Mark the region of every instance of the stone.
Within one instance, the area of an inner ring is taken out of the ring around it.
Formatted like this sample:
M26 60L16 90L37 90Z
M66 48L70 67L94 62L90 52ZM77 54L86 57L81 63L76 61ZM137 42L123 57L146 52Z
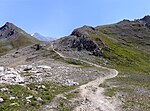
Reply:
M41 49L42 49L42 45L40 44L36 44L32 47L37 51Z
M4 101L3 98L0 97L0 103L2 103Z
M33 66L32 68L32 65L20 65L16 67L16 69L19 73L24 72L31 70L32 70Z
M26 100L28 100L34 97L31 95L27 97L26 96Z
M39 101L43 101L40 96L39 98L38 96L37 101L41 102Z
M37 85L36 86L38 89L43 88L41 89L45 89L47 88L43 85Z
M27 103L31 103L31 100L27 99Z
M5 69L4 67L4 71L0 73L1 76L0 81L1 84L19 84L24 82L23 76L22 78L20 75L21 74L17 74L19 73L13 68L6 67Z
M3 72L4 71L4 67L1 66L0 68L0 72Z
M46 88L43 84L41 87L42 89L46 89Z
M32 66L31 65L27 65L24 69L23 71L27 71L32 70Z
M50 69L52 68L49 66L43 65L39 65L41 66L37 66L37 68Z
M65 85L70 86L80 85L78 84L80 83L75 82L72 80L68 80L70 79L66 80L66 81Z
M62 99L67 100L67 97L61 97Z
M11 100L13 100L17 98L12 96L8 99Z
M6 88L1 88L0 91L2 92L6 92L10 89Z
M102 53L99 48L95 48L97 49L94 49L93 54L95 56L102 56Z
M14 102L16 103L11 103L10 106L17 106L18 108L19 104L20 103Z

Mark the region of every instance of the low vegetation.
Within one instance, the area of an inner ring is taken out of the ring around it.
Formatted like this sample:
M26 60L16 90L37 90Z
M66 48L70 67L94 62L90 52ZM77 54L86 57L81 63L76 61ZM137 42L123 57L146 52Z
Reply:
M65 97L69 100L78 96L79 92L79 91L76 90L76 91L71 92L65 95Z
M150 110L150 102L148 94L150 91L150 60L150 53L146 50L148 49L143 50L135 43L135 39L130 39L130 42L120 42L119 39L120 34L115 36L111 31L109 33L109 30L102 27L99 27L99 33L98 35L92 34L92 38L98 42L98 44L100 44L105 43L102 49L103 54L104 58L109 62L105 66L116 69L119 71L119 75L115 78L108 80L104 84L100 84L100 87L102 87L106 89L104 95L111 97L116 96L121 99L123 103L122 108L126 111L130 111L132 110L137 111L139 110L146 111ZM109 87L108 83L112 83ZM146 92L148 93L143 93Z
M79 60L69 59L65 59L65 62L69 64L80 66L82 68L87 68L92 67L92 66L86 63Z
M57 85L53 83L54 84L48 83L44 83L46 84L30 84L26 86L16 85L8 85L0 86L0 89L5 88L9 89L5 91L0 90L0 97L3 98L4 101L0 104L0 107L1 111L6 111L19 110L26 111L27 109L32 111L37 109L42 105L49 103L55 96L61 93L74 89L74 87L64 86L59 85L61 84L57 84Z

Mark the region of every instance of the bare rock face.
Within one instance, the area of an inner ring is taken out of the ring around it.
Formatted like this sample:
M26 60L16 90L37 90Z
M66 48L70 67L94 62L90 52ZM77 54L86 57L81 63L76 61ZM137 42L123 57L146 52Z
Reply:
M141 20L144 21L146 26L149 28L150 28L150 16L148 15L143 18L139 20Z
M58 48L60 51L62 47L65 47L66 50L68 48L79 51L85 50L90 52L94 55L97 56L101 56L102 54L100 50L100 48L95 41L90 38L90 34L92 33L96 33L98 31L94 28L89 26L84 26L80 28L74 30L71 35L60 40L58 40L60 41L56 43L58 47Z
M71 44L71 48L76 48L78 51L85 50L92 52L92 54L96 56L100 56L101 55L98 45L96 44L97 43L91 40L85 36L84 35L80 37L74 37L77 38L73 40Z
M25 33L26 34L24 31L13 24L8 22L6 22L6 24L0 28L0 39L5 38L14 38L18 36L19 34L19 32Z
M145 16L145 17L140 20L142 20L148 23L149 22L150 24L150 16L148 15L149 16Z

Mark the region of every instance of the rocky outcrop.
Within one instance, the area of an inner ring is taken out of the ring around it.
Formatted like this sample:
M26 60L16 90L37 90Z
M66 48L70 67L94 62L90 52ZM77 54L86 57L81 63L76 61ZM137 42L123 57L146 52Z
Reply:
M149 29L150 27L150 16L148 15L143 18L139 20L146 22L145 23L145 27L146 25Z
M93 27L89 26L84 25L86 26L84 26L80 28L75 29L75 30L70 34L78 37L87 36L91 36L88 34L92 33L96 33L97 31L98 30Z
M6 22L6 24L0 28L0 39L5 38L15 38L19 36L19 33L28 34L25 32L24 31L13 24L8 22Z
M97 56L101 56L102 54L100 48L97 43L93 40L91 39L90 34L95 33L97 33L97 30L95 28L88 26L83 26L83 27L76 29L71 33L71 35L60 40L55 42L55 44L59 50L62 50L64 46L65 47L64 50L65 48L65 50L69 48L70 49L79 51L83 51L83 50L91 52L93 55Z
M84 35L80 36L82 37L74 37L76 38L72 41L71 46L71 48L76 48L78 51L85 50L92 52L92 54L96 56L100 56L101 54L99 47L96 43L96 42L92 40Z
M14 68L10 68L6 67L8 68L0 67L0 84L17 84L24 83L24 78L22 77L21 76Z

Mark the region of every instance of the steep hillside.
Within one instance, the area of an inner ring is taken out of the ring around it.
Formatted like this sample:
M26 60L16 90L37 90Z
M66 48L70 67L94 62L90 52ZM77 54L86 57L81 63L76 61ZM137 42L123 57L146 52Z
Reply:
M24 31L13 24L8 22L5 25L0 28L0 55L1 55L6 52L13 49L18 48L24 47L35 43L39 42L38 40L32 37Z
M105 93L103 94L111 98L118 97L122 102L122 111L150 111L150 99L146 99L150 97L150 39L150 16L146 16L143 18L132 21L128 20L124 20L115 24L93 27L88 26L84 26L80 28L74 30L71 35L60 39L54 42L54 48L62 53L67 56L78 58L108 67L114 68L119 71L119 75L112 79L108 80L104 83L103 83L98 86L105 88Z
M84 26L80 28L74 30L70 36L62 38L59 40L55 42L55 47L59 50L63 50L63 51L67 50L78 51L88 51L90 55L91 54L95 56L99 56L109 61L109 65L113 65L113 67L116 66L123 69L127 67L131 67L135 70L141 70L149 72L150 62L149 63L150 57L150 29L147 24L149 24L150 22L148 21L150 18L149 16L147 16L142 19L133 21L125 20L115 24L103 26L93 27L88 26ZM143 65L143 67L140 66Z
M136 70L141 70L149 72L150 62L150 43L150 28L145 24L147 24L143 19L134 21L125 20L113 25L104 26L100 27L95 27L98 29L99 33L98 35L91 35L92 38L97 39L99 38L101 40L105 43L108 48L107 50L106 47L102 48L102 50L104 57L108 58L114 63L117 65L119 65L124 68L125 67L131 67Z

